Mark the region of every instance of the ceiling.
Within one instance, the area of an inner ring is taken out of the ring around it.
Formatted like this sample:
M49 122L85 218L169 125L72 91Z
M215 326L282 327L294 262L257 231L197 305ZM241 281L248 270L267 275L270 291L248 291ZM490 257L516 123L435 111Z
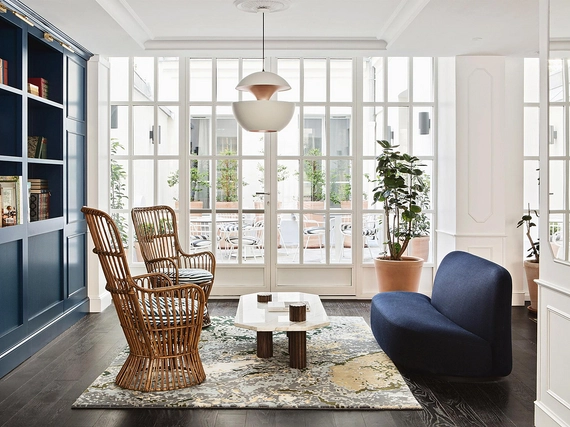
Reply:
M482 55L536 56L538 51L538 0L291 0L289 8L281 12L265 14L265 33L267 56L303 51L305 55L326 54L330 51L344 51L351 55L364 54L380 56L422 55L427 56ZM167 54L213 56L259 54L261 48L262 14L242 12L236 8L231 0L22 0L26 5L87 49L96 54L111 56L163 55Z

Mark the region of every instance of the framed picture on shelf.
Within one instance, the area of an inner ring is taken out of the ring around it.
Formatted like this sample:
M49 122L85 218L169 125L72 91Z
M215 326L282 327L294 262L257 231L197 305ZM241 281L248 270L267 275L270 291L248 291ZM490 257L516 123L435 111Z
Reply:
M0 194L2 213L2 227L17 225L21 223L20 176L0 176Z

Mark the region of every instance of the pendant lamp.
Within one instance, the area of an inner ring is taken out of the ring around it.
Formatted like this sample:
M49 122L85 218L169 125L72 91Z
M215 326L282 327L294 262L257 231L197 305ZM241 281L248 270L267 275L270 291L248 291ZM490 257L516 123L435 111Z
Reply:
M294 112L294 103L282 101L270 100L274 93L291 89L290 85L281 77L274 73L265 71L263 64L262 71L251 74L242 79L235 88L240 91L249 91L255 96L257 100L232 102L233 113L240 126L249 132L276 132L282 130L290 121ZM263 31L262 36L262 63L265 63L264 42L265 12L274 12L288 8L288 1L284 0L236 0L234 3L238 9L250 12L262 12Z

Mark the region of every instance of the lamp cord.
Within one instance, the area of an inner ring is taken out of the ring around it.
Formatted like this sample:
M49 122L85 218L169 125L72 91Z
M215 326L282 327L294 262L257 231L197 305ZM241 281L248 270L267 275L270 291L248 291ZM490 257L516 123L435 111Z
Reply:
M265 24L264 21L265 15L263 11L262 16L262 70L264 73L265 69L264 65L265 56L264 52L265 48L264 33L264 28Z

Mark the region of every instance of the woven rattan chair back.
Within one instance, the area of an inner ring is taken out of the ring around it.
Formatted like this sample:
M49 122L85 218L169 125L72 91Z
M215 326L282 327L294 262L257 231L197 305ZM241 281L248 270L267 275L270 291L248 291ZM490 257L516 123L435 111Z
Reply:
M142 256L146 266L147 272L161 272L167 274L175 283L179 283L179 269L203 269L212 274L212 280L198 283L203 289L208 300L214 280L216 261L212 252L206 251L187 253L182 249L179 242L177 220L174 210L170 206L160 205L147 207L137 207L132 209L131 214L133 225L140 247Z
M143 391L159 391L176 389L201 383L206 378L198 352L198 345L202 327L205 302L205 295L201 287L193 284L175 286L166 275L157 273L132 277L117 226L107 213L93 208L82 207L94 245L94 252L98 257L106 279L106 289L110 292L118 317L129 347L129 354L116 379L116 384L124 388Z
M139 243L143 259L147 263L151 260L163 258L177 259L180 246L178 239L178 232L175 213L169 206L153 206L151 207L140 207L132 209L132 215L133 223L137 239Z

